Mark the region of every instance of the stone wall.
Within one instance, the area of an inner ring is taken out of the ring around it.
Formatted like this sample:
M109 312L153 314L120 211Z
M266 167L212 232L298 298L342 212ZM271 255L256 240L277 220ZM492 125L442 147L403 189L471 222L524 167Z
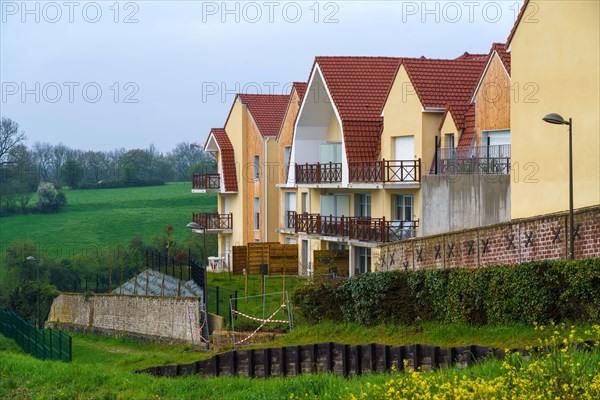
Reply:
M386 270L463 267L470 268L497 265L512 265L539 260L563 260L569 257L569 220L568 211L542 216L516 220L504 223L442 234L415 238L382 246L379 270ZM579 259L600 257L600 205L576 210L574 214L575 240L575 257Z
M109 334L113 333L152 339L188 342L192 341L189 315L188 310L199 310L198 298L119 295L114 294L85 296L84 294L62 293L53 302L48 318L48 326L61 326L75 330ZM193 314L198 318L198 311Z

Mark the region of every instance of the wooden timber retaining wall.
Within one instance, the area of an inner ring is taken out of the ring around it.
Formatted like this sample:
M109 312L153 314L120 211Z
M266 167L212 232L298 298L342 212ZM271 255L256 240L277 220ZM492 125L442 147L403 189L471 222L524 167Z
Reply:
M476 361L491 357L504 359L504 350L474 345L462 347L444 348L428 345L391 346L382 344L350 345L330 342L319 344L273 348L238 350L216 355L209 359L189 364L152 367L136 372L150 374L156 376L172 377L185 375L198 374L204 376L241 376L266 378L271 377L327 372L332 372L345 377L367 373L383 373L391 370L402 371L406 369L430 370L442 367L456 366L460 368L466 368ZM523 349L512 350L527 355L527 351Z

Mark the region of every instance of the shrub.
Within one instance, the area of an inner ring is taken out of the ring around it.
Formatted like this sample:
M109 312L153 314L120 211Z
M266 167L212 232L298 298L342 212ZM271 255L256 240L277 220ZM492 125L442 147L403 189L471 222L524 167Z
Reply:
M44 213L48 213L57 212L61 209L66 205L67 201L65 194L60 190L55 188L54 184L46 182L39 184L37 193L38 197L37 207L40 212Z
M312 322L317 322L325 320L339 321L342 320L341 315L341 303L337 295L339 283L334 282L332 283L325 281L311 281L293 290L291 300L294 305L299 308L300 313L308 320Z
M594 322L600 320L600 259L570 261L546 261L526 263L518 266L501 266L473 269L424 270L408 272L393 271L360 275L352 278L341 284L333 284L326 282L310 282L295 291L292 298L294 304L301 307L300 312L309 322L317 322L326 319L352 322L367 325L386 322L408 324L418 321L451 322L462 322L472 324L540 323L565 321Z
M107 189L118 188L137 187L156 186L160 186L165 185L164 181L160 179L149 179L145 180L118 181L101 181L97 183L91 184L84 184L77 187L80 189Z

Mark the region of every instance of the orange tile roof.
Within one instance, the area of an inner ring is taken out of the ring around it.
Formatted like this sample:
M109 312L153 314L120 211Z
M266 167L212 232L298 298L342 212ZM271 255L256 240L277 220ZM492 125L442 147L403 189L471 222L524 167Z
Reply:
M530 0L525 0L519 13L516 20L514 25L507 39L506 46L508 47L510 46L518 27L522 19Z
M380 152L380 144L383 121L381 116L386 99L397 72L401 59L388 57L366 57L344 56L322 57L315 57L315 63L321 71L330 94L342 121L347 159L351 162L377 159Z
M468 103L486 62L487 55L465 53L454 60L443 60L420 58L366 57L316 57L315 63L320 69L330 94L342 121L347 159L351 162L377 159L380 152L380 143L383 126L382 112L390 89L400 65L404 65L424 108L446 108L450 103L458 115L464 115L468 108ZM464 118L452 116L458 120L457 126L464 127Z
M510 76L511 72L511 53L507 52L508 45L505 43L494 43L490 52L490 58L495 50L507 71Z
M214 137L218 144L220 151L220 159L223 176L224 186L225 186L224 191L231 192L237 192L238 190L236 166L235 162L234 149L224 128L212 128L207 139L207 144L211 135Z
M466 111L464 115L464 128L459 140L458 147L462 148L466 148L470 147L473 141L475 134L475 104L470 104Z
M486 56L467 54L452 60L417 58L405 58L402 62L409 76L423 107L433 109L444 109L448 104L457 105L468 103L481 75L486 63Z
M289 102L289 95L252 94L238 94L241 102L247 106L258 127L259 131L263 137L269 136L273 137L277 136Z
M308 85L307 82L293 82L293 88L297 90L296 91L298 95L300 101L302 101Z

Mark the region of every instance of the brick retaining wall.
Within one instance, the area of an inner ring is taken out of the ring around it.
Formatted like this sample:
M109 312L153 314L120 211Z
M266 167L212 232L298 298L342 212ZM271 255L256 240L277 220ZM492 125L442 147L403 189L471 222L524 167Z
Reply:
M568 258L569 246L568 211L542 216L516 220L510 222L438 235L410 239L396 243L382 245L379 271L406 269L445 268L461 267L470 268L497 265L515 265L525 262L541 260L563 260ZM575 240L575 255L577 259L600 257L600 205L576 210L574 214Z

